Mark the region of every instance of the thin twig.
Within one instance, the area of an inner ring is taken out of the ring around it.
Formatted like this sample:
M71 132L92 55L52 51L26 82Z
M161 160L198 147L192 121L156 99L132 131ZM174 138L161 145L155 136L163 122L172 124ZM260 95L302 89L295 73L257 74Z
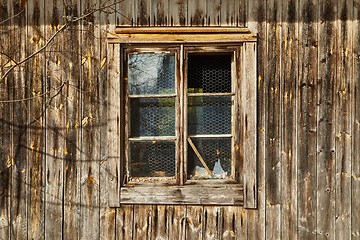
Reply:
M86 14L76 18L67 18L68 22L63 25L59 30L52 35L50 39L46 42L44 46L27 57L20 61L15 65L11 66L0 79L0 86L4 80L13 70L13 69L26 62L38 54L45 50L48 46L55 38L60 33L71 23L73 23L81 20L89 16L98 11L102 11L104 9L108 8L117 4L123 2L123 0L121 0L94 10Z

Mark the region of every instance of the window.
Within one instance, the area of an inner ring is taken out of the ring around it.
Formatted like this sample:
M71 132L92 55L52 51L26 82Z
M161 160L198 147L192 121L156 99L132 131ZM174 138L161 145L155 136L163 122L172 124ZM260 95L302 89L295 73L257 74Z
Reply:
M109 157L112 151L116 157L109 159L109 171L114 173L109 184L118 184L114 194L115 202L123 203L158 204L197 204L242 205L256 208L256 48L254 36L243 29L223 29L207 32L201 29L192 30L177 28L174 34L167 29L124 29L115 33L123 39L114 51L119 51L120 56L114 55L120 65L119 78L115 78L110 74L109 99L109 142L116 144L109 147ZM151 42L146 39L151 35L154 37L154 30L158 35ZM117 121L113 121L112 113L117 114ZM224 32L230 35L224 40ZM110 129L118 129L115 135ZM198 37L192 40L196 32Z

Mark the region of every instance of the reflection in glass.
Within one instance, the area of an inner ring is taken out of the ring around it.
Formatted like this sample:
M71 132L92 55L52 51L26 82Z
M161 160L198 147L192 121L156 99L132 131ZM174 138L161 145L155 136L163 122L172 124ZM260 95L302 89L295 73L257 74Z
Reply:
M131 137L158 136L175 136L175 98L140 98L138 99L131 99L131 117L130 121L131 125Z
M207 97L197 96L195 97L188 97L188 127L189 135L204 134L231 134L231 96L215 96Z
M175 54L171 53L138 53L134 54L130 54L128 64L128 86L130 95L157 94L168 94L175 93Z
M130 149L131 159L129 169L130 167L130 177L171 177L175 176L175 141L143 141L141 142L130 142Z

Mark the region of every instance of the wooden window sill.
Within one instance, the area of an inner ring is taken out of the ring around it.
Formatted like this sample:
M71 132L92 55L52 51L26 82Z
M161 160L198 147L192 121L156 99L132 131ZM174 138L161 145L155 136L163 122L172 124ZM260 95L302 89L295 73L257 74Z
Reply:
M209 183L209 181L203 181L207 183L202 183L199 180L199 183L188 184L181 186L168 186L160 185L155 183L151 184L150 183L141 185L131 186L125 186L121 187L120 200L120 204L157 204L196 205L243 205L243 188L240 184L234 183L228 183L226 184L218 182L213 183Z

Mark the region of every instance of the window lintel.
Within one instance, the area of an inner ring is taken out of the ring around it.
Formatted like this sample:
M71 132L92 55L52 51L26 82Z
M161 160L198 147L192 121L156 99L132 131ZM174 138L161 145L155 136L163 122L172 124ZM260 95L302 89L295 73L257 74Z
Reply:
M199 43L203 42L210 43L229 43L252 42L256 42L257 38L256 34L253 34L248 28L230 27L158 27L116 27L115 31L109 33L107 38L108 42L113 44L118 43L194 43Z

